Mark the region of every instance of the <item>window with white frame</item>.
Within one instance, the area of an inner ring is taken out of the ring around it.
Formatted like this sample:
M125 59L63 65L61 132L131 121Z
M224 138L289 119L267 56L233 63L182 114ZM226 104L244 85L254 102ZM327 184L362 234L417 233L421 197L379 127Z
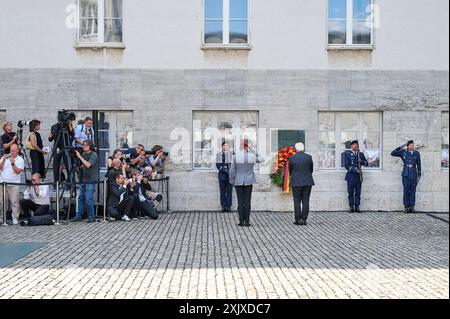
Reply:
M449 112L443 112L442 115L442 122L441 143L441 167L444 168L448 169L449 167Z
M78 41L81 43L121 43L123 40L123 18L122 14L123 8L123 0L79 0L79 30Z
M126 112L98 111L98 147L100 168L106 168L106 161L109 156L112 155L115 149L120 149L124 150L133 147L133 123L132 112Z
M373 44L373 0L328 0L328 44L331 46L336 45L340 46L345 45L361 45L365 46Z
M319 112L319 168L324 169L338 169L344 167L344 156L345 152L351 149L351 141L355 140L359 140L360 149L365 155L369 163L369 168L381 168L382 147L381 144L382 139L381 135L382 131L382 114L379 112Z
M204 44L248 44L248 0L204 0Z
M133 113L129 111L74 111L76 118L75 126L87 117L92 117L94 120L94 129L97 132L96 141L98 149L99 163L99 169L106 169L106 160L113 153L115 149L120 149L124 150L127 149L133 145L133 123L132 125L133 117Z
M257 139L258 117L258 112L253 111L247 112L239 112L219 111L215 112L203 111L195 111L193 114L193 167L196 169L215 169L216 154L221 150L222 142L229 143L230 151L235 152L245 140L249 142L249 149L254 152L257 152Z

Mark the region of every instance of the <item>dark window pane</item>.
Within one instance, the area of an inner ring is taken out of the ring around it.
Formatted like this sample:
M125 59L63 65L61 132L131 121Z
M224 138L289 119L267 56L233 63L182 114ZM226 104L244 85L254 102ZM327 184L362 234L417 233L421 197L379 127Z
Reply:
M231 21L230 24L230 43L247 43L247 21Z
M230 0L230 18L233 19L243 19L247 20L248 18L248 1L246 0Z
M104 112L99 112L98 115L98 129L103 130L108 130L110 126L110 113Z
M223 43L223 38L222 21L205 21L205 43Z
M98 132L98 138L99 148L104 148L108 149L110 148L109 137L109 132L105 131L102 131Z
M346 4L346 0L329 0L329 19L346 19L346 12L347 8Z
M91 18L97 18L98 14L98 0L81 0L80 3L80 17Z
M99 167L102 168L106 167L106 160L109 155L109 151L105 150L99 150L99 155L98 153L99 161Z
M371 13L371 0L353 0L353 19L367 19L370 17Z
M205 19L223 19L223 0L205 0Z
M105 28L104 32L104 36L105 42L122 42L122 20L120 19L105 19L104 22Z
M331 44L346 44L346 21L336 20L330 20L328 24L328 43Z
M370 21L362 20L354 20L353 23L353 44L371 44L371 25Z
M122 0L105 0L105 18L122 18Z

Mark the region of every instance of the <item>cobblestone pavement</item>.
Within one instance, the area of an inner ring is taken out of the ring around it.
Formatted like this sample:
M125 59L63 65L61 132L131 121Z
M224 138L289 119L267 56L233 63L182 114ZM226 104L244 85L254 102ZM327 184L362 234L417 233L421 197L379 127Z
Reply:
M343 213L312 213L307 227L293 225L293 215L285 213L252 213L252 228L236 227L236 214L211 213L183 213L163 214L158 222L145 219L130 222L86 223L73 223L67 226L23 227L18 226L0 227L0 242L48 242L46 246L7 266L0 268L0 298L449 298L449 227L447 222L424 214L406 215L399 213L366 213L359 215Z

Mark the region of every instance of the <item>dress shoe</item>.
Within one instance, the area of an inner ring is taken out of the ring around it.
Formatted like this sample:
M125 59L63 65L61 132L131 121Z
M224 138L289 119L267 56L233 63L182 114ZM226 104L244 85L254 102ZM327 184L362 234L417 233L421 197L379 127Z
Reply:
M410 206L410 208L409 212L413 214L416 213L414 206Z
M410 209L409 206L405 206L404 212L405 214L409 214L410 213Z
M355 212L358 213L362 213L359 207L360 206L355 206Z
M226 208L224 206L221 211L222 213L226 212Z
M353 205L350 205L349 212L350 213L354 213L355 211L355 209Z
M245 222L245 227L249 227L252 225L248 222Z
M242 223L242 222L237 225L241 227L245 226L244 223Z
M299 221L295 221L294 224L297 225L301 225Z
M303 220L300 221L300 225L304 226L308 225L307 224L306 220L301 219Z

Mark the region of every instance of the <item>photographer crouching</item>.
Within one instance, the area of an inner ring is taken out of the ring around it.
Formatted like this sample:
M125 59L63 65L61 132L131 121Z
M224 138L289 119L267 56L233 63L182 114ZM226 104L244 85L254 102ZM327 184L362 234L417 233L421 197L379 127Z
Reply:
M85 205L86 203L88 214L88 223L95 222L94 195L95 187L98 180L98 157L94 149L93 143L89 140L85 140L82 145L83 150L83 154L76 150L74 155L81 161L80 174L80 182L89 184L82 184L79 189L78 208L76 215L71 221L75 222L81 221Z
M20 205L22 209L24 217L27 218L31 217L30 211L33 211L35 216L39 216L48 214L50 208L49 185L40 185L42 182L41 175L38 173L34 173L32 177L31 181L27 181L27 185L24 191L24 199L20 199Z
M128 188L127 190L128 181L122 173L115 173L114 182L109 184L109 192L108 197L107 210L110 216L111 217L117 220L130 221L131 219L129 218L133 208L134 202L133 197L128 195Z

